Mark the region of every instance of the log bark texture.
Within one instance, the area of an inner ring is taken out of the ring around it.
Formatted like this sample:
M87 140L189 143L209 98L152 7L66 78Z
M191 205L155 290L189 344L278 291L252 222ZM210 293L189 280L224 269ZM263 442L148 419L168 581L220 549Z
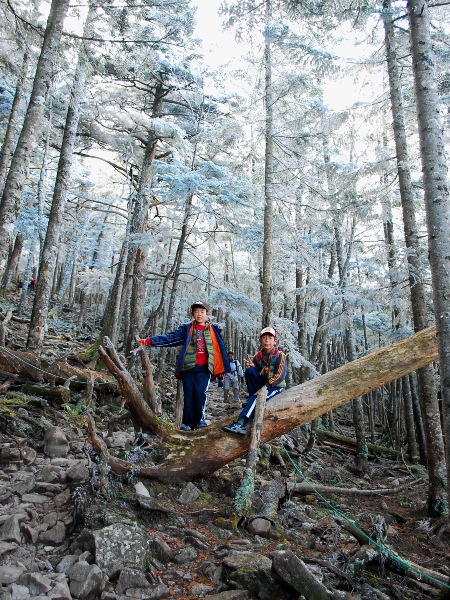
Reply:
M69 378L73 378L71 385L75 388L84 389L92 374L94 378L94 386L97 391L117 391L118 387L116 382L109 373L101 372L95 372L71 365L67 362L63 360L53 362L42 359L32 352L16 351L0 347L0 371L3 371L16 374L21 379L36 381L41 381L54 382L57 384L64 384Z
M266 442L311 421L315 418L346 403L359 395L365 394L408 373L437 360L438 356L435 328L429 328L392 345L378 350L319 377L292 388L277 396L267 404L261 441ZM141 477L174 481L187 480L200 475L207 476L235 459L245 455L249 448L249 435L243 437L223 432L221 427L229 421L229 416L207 427L191 432L176 432L166 441L168 453L165 459L158 465L143 465L138 471ZM118 473L124 473L136 466L110 456L110 467Z

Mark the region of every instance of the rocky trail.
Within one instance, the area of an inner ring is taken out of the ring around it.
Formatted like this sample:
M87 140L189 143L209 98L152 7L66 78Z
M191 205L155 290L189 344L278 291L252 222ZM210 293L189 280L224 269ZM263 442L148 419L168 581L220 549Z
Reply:
M237 514L233 503L245 470L245 458L233 462L210 477L176 485L136 479L132 472L122 479L110 474L88 445L82 395L73 392L70 403L58 406L37 396L26 395L12 384L0 396L0 600L54 599L120 600L139 599L286 600L303 598L404 599L433 598L447 590L449 541L446 524L426 517L426 470L421 466L397 462L372 452L368 474L355 471L351 445L318 439L312 449L306 454L307 432L302 429L260 448L251 512L245 515ZM154 446L146 435L137 434L118 401L106 403L95 402L95 420L110 453L137 462L153 458ZM223 390L212 382L209 395L207 422L237 413L241 406L223 403ZM168 413L173 414L175 393L172 375L162 378L159 390ZM290 460L297 463L317 490L302 486L302 477ZM366 534L387 550L367 543ZM346 407L339 413L344 423Z

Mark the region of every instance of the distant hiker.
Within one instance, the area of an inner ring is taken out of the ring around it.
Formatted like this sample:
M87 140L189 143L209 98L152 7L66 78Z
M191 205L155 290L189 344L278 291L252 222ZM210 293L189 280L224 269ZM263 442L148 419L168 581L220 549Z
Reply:
M23 281L20 279L19 279L16 285L16 290L22 290L23 286Z
M36 286L37 282L35 278L32 278L30 281L29 285L28 287L30 291L34 291L36 288Z
M240 414L238 420L229 425L222 428L225 431L242 435L246 435L246 424L253 416L256 405L257 392L266 384L267 390L267 396L266 401L268 401L285 389L285 379L287 368L287 362L284 353L276 348L278 341L276 331L271 327L265 327L260 333L259 341L261 348L252 359L249 357L246 361L246 365L245 378L249 395L249 399Z
M206 426L205 417L205 410L210 380L230 370L226 348L218 327L207 320L210 314L210 308L205 302L197 301L190 306L190 311L193 321L182 325L177 329L169 333L140 339L140 343L145 346L162 347L183 346L177 358L176 369L176 377L182 380L184 396L183 423L180 429L184 431L189 431Z
M230 365L230 372L225 374L223 383L224 395L224 402L227 403L229 402L229 396L230 388L232 388L233 394L234 402L239 402L240 400L239 396L240 388L240 381L244 376L243 370L241 365L237 359L234 359L234 354L230 350L228 353L228 358Z

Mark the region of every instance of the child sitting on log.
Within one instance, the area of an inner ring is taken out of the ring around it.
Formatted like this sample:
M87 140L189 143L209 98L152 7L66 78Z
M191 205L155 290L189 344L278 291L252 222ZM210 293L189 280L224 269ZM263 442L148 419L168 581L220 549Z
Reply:
M285 390L285 380L287 368L287 361L284 353L276 348L278 341L276 331L271 327L265 327L260 333L259 342L261 347L254 357L246 360L245 378L249 395L249 399L240 414L237 421L222 428L225 431L242 435L246 435L246 424L253 416L255 410L257 393L265 384L267 388L267 393L266 402Z

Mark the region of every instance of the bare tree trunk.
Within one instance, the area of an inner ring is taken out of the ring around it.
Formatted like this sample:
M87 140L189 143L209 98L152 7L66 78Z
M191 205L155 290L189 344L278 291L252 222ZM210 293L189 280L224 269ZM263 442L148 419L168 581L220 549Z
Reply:
M265 164L264 187L265 202L264 209L264 233L262 275L262 328L271 324L272 314L273 270L273 110L271 42L269 28L271 23L272 11L271 0L265 0L266 22L266 30L264 45L265 87Z
M26 51L23 58L22 67L17 81L15 93L8 121L8 123L2 147L0 162L0 196L3 194L7 171L13 152L13 147L14 133L21 100L22 100L23 89L29 63L29 56Z
M405 241L408 250L407 255L412 312L415 332L419 331L428 327L428 316L427 303L423 277L422 259L415 213L414 196L410 171L402 94L390 0L385 0L383 18L391 104L400 194L402 207ZM440 514L442 503L446 504L445 478L445 452L438 400L436 392L434 370L429 364L418 372L419 390L427 448L427 460L429 476L428 505L430 514ZM437 513L433 507L437 507Z
M62 307L65 294L69 285L74 266L79 252L80 246L85 234L92 214L86 211L82 224L79 224L74 232L74 239L72 248L68 257L66 258L62 280L55 306L52 312L56 315L58 314Z
M166 326L170 328L174 309L176 295L185 247L188 236L188 229L192 206L193 194L190 194L186 202L184 217L180 238L177 248L172 269L170 270L173 272L172 279L172 287L169 299L169 304L166 319ZM162 348L159 355L158 364L161 373L162 364L163 366L167 353L167 348Z
M149 132L139 180L139 186L135 202L130 234L131 246L128 254L127 273L131 281L131 296L128 326L125 339L125 354L129 353L132 347L134 339L139 332L143 323L145 294L146 264L147 251L143 242L136 243L135 239L141 237L148 223L148 212L152 199L152 195L148 193L151 183L153 168L152 164L155 156L158 140L154 132ZM152 112L152 117L156 118L161 115L163 98L168 91L161 82L155 93Z
M0 205L0 269L4 269L11 242L11 232L20 208L23 187L26 181L26 174L31 158L33 149L37 146L43 122L45 102L52 79L54 63L57 58L64 20L69 6L69 0L53 0L52 2L40 55L36 70L33 87L21 132L17 144L6 180Z
M44 340L46 322L48 314L53 281L57 257L57 249L64 211L67 191L70 179L74 147L80 112L80 106L84 91L86 71L84 60L84 56L80 56L77 67L71 93L62 142L49 220L41 260L27 343L27 348L41 348ZM91 24L92 13L90 8L85 27L85 31Z
M428 2L422 1L407 3L410 32L410 42L413 64L413 70L421 152L425 206L427 219L429 256L432 280L434 306L439 348L441 389L447 441L450 439L450 240L450 200L446 159L442 127L440 118L434 55L432 46ZM432 515L442 515L448 512L450 490L447 489L447 482L450 476L450 447L447 443L447 475L444 458L436 465L433 473L436 492L428 508ZM437 439L427 440L431 447L431 452L440 452L442 445L439 422L435 426Z
M16 273L23 247L24 239L22 233L18 233L15 239L13 249L9 257L5 270L4 270L0 286L1 291L3 292L6 290L12 279Z

